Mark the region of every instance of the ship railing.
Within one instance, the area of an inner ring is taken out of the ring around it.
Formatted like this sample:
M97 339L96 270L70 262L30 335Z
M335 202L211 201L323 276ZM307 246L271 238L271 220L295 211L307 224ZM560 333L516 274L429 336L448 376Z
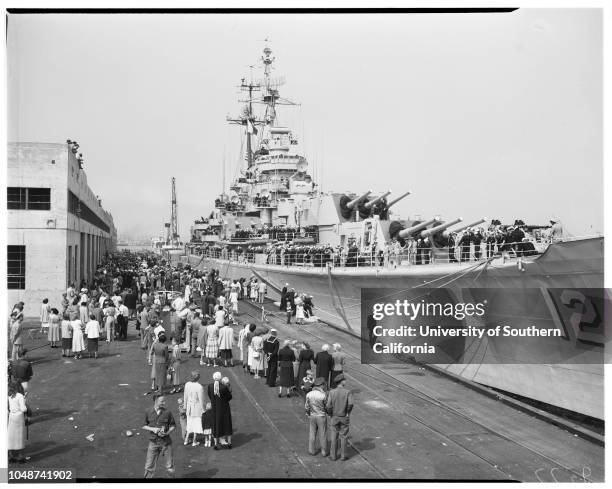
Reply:
M297 239L312 238L316 240L318 236L318 231L305 231L301 233L298 231L278 231L274 230L267 233L256 233L248 234L248 238L242 236L238 237L234 236L229 241L236 242L244 241L250 239L271 239L284 242L292 241Z
M536 256L544 252L549 245L551 241L504 243L487 243L483 241L479 246L473 244L448 248L424 248L395 251L337 252L330 253L320 252L279 252L271 253L265 249L239 252L234 250L222 249L205 249L196 250L197 255L213 259L227 259L241 263L250 264L266 264L290 267L306 267L321 268L329 265L335 268L384 268L391 269L410 266L451 264L483 261L492 258L501 257L507 261L516 261L521 258ZM602 235L592 235L579 237L563 238L563 241L573 241L596 237L602 237Z

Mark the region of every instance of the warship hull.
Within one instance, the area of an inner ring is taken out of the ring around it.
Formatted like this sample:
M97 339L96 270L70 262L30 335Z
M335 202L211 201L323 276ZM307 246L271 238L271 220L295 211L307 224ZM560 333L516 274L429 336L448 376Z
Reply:
M327 267L320 268L249 263L191 255L186 257L189 264L199 269L219 269L221 277L235 279L255 276L268 284L268 295L278 299L285 284L313 296L316 316L322 321L361 337L361 290L382 288L417 292L425 288L443 288L456 300L465 302L495 299L499 316L505 316L515 329L534 325L539 328L559 328L577 331L564 338L549 338L542 349L527 348L521 338L504 339L503 344L490 339L471 346L470 360L436 365L450 373L481 384L600 419L604 418L604 332L603 311L598 311L598 325L590 325L595 334L577 343L581 328L580 316L576 322L576 312L583 313L585 294L605 295L604 287L603 236L553 244L542 254L535 257L505 260L500 258L478 263L433 264L393 268L349 268ZM582 301L562 299L568 290L573 299L576 293ZM601 306L610 297L599 297Z

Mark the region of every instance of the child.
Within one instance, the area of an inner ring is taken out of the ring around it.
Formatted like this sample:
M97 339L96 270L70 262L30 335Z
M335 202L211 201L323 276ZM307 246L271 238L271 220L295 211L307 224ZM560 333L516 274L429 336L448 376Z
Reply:
M180 373L181 353L181 349L177 341L176 337L172 337L172 351L171 356L170 371L172 378L173 387L170 393L180 392Z
M184 406L184 401L182 397L181 397L177 399L178 406L179 418L180 422L182 437L184 439L186 439L187 434L186 430L187 422L186 409Z
M306 371L306 375L307 376L302 379L302 385L301 389L305 392L307 393L311 391L314 381L315 380L311 369Z
M210 402L207 402L205 410L202 416L202 421L203 433L205 438L204 447L211 447L212 423L213 422L212 417L212 407Z
M221 384L226 385L230 393L232 393L231 385L228 377L223 377L221 380Z
M291 324L291 319L293 311L290 302L289 304L288 302L286 311L287 315L287 324Z

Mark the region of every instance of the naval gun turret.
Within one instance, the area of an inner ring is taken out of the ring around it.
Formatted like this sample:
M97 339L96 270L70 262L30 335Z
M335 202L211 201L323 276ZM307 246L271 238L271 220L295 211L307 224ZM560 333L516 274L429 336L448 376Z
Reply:
M380 219L386 220L388 216L388 208L387 204L386 197L392 193L390 189L388 191L377 197L369 201L363 201L359 206L359 214L362 219L365 219L369 217L374 214L379 215Z
M411 190L407 191L403 194L390 202L387 204L387 208L389 208L403 199L407 196L411 194Z
M460 217L454 220L446 222L437 226L421 231L420 237L424 238L435 235L460 222L464 219Z
M342 216L346 219L350 218L354 210L358 208L358 205L372 193L372 190L369 190L357 198L352 199L346 195L343 195L340 199L339 203L340 209Z
M439 221L435 218L430 220L420 223L411 227L400 230L397 234L400 238L405 239L411 236L433 224Z
M376 198L372 200L365 203L364 206L367 209L371 209L373 206L381 201L393 192L389 189L388 191Z

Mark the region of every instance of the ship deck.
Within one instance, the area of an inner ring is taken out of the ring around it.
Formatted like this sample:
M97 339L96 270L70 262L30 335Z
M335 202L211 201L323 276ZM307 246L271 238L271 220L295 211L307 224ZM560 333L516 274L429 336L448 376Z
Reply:
M177 477L189 479L293 479L514 480L527 482L604 481L604 446L509 406L449 378L415 365L362 365L359 360L359 340L322 323L298 327L285 324L284 315L270 311L267 324L276 328L281 339L290 338L309 342L316 352L323 343L340 342L347 355L347 387L352 390L356 404L351 419L349 459L345 463L307 454L308 425L301 396L278 399L277 390L243 372L240 366L225 368L200 367L196 359L186 358L181 365L182 380L194 369L201 371L201 383L209 383L215 369L229 377L233 387L232 414L234 425L233 451L181 445L178 434L173 436ZM152 404L148 391L150 371L133 321L129 324L128 341L101 345L101 359L62 359L60 349L51 349L30 329L26 336L34 371L30 399L34 414L25 455L32 457L26 467L73 468L80 479L111 480L142 477L147 443L146 432L141 430L145 410ZM258 321L262 314L256 306L241 300L239 320L245 322ZM167 403L176 416L177 394L171 394ZM157 475L163 476L164 470L160 459ZM134 431L134 436L126 437L127 429ZM85 438L94 433L93 442ZM265 308L274 311L271 302Z

